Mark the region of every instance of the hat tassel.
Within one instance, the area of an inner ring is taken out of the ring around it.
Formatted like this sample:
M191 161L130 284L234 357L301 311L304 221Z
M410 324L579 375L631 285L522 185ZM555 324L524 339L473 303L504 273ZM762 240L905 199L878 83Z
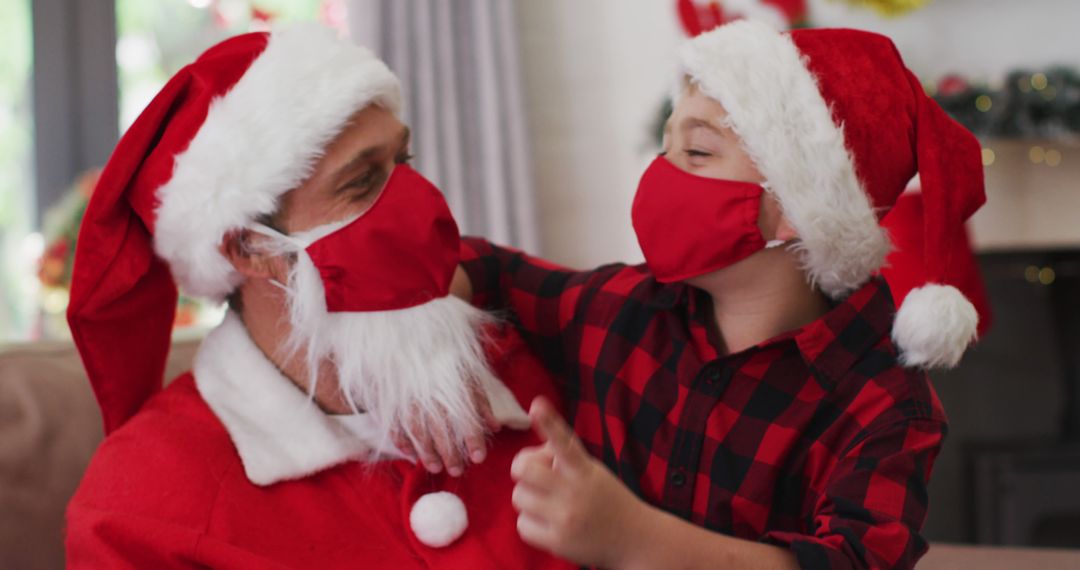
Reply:
M906 366L922 368L954 368L960 361L966 349L977 337L978 314L972 303L954 286L940 284L927 284L910 291L899 308L893 325L892 336L901 353L901 363Z

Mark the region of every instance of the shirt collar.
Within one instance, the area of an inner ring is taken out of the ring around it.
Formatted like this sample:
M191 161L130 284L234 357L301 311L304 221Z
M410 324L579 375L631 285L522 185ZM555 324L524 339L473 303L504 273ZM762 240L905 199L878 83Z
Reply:
M802 358L826 387L840 380L867 351L889 336L895 312L895 306L888 286L882 278L874 277L847 297L839 301L822 317L798 329L784 333L763 342L752 350L759 349L785 342L794 342ZM708 316L703 314L710 305L702 296L707 295L704 291L682 283L660 285L648 305L659 310L673 310L685 313L689 326L708 323ZM716 355L715 349L710 346L698 346L705 356ZM701 342L695 343L701 345L705 338L701 332Z
M237 450L249 481L257 485L269 485L280 481L301 478L350 460L403 459L403 455L396 449L379 449L375 443L375 428L366 414L333 415L325 413L300 389L281 373L253 342L240 318L230 310L223 322L207 336L196 355L193 368L196 386L202 397L224 426ZM484 386L496 418L504 425L518 429L529 426L528 416L511 392L499 381Z
M692 287L683 283L675 283L665 284L658 281L654 281L655 292L649 296L645 304L651 308L661 310L670 310L687 304L690 296L689 290L693 289Z
M889 287L881 277L874 277L861 287L839 302L825 315L800 329L793 337L805 362L815 370L822 373L834 383L839 381L868 351L889 337L895 313L895 307Z

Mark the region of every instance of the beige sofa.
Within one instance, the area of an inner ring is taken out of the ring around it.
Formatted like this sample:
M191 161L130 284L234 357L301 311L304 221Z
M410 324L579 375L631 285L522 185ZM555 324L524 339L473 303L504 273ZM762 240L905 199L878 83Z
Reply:
M0 347L0 568L27 570L63 568L63 515L65 506L102 435L99 413L75 349L68 343L41 343L27 346ZM1044 551L945 545L935 545L920 565L920 570L986 569L1080 569L1080 551ZM189 368L198 340L188 340L175 343L169 358L167 377L172 377Z
M102 436L101 418L77 353L71 343L57 342L0 347L0 568L27 570L63 568L63 510ZM198 341L193 339L174 343L167 367L168 379L189 368Z

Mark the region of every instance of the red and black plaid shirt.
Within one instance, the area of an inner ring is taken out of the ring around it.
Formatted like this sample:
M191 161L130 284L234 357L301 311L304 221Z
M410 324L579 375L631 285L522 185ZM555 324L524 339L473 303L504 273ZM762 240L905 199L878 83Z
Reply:
M495 310L506 310L547 366L565 380L569 418L588 449L645 501L712 531L791 548L803 568L911 568L928 547L919 533L927 511L927 480L946 431L946 417L925 374L900 367L889 335L895 308L886 284L875 278L815 322L733 355L719 355L709 326L711 309L709 294L690 286L659 284L643 266L610 265L584 272L567 270L479 239L465 239L461 261L472 282L476 304Z

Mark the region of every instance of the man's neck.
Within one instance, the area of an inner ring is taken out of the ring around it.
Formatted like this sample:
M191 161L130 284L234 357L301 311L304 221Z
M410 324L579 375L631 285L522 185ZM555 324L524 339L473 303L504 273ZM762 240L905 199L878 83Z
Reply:
M245 302L239 314L253 342L272 364L288 379L306 394L310 392L309 372L306 366L306 359L302 348L295 354L289 354L285 347L290 331L287 319L281 317L287 313L284 296L278 289L272 289L253 294L242 294L242 299L251 299L268 300L267 303L257 304ZM340 390L336 377L327 362L319 371L313 398L316 404L327 414L346 414L353 412ZM261 286L257 283L244 283L243 288Z
M714 324L723 346L717 347L725 354L737 353L785 332L797 329L818 319L829 310L829 303L822 293L809 285L795 253L782 248L763 250L731 266L689 281L689 283L706 291L711 296Z

